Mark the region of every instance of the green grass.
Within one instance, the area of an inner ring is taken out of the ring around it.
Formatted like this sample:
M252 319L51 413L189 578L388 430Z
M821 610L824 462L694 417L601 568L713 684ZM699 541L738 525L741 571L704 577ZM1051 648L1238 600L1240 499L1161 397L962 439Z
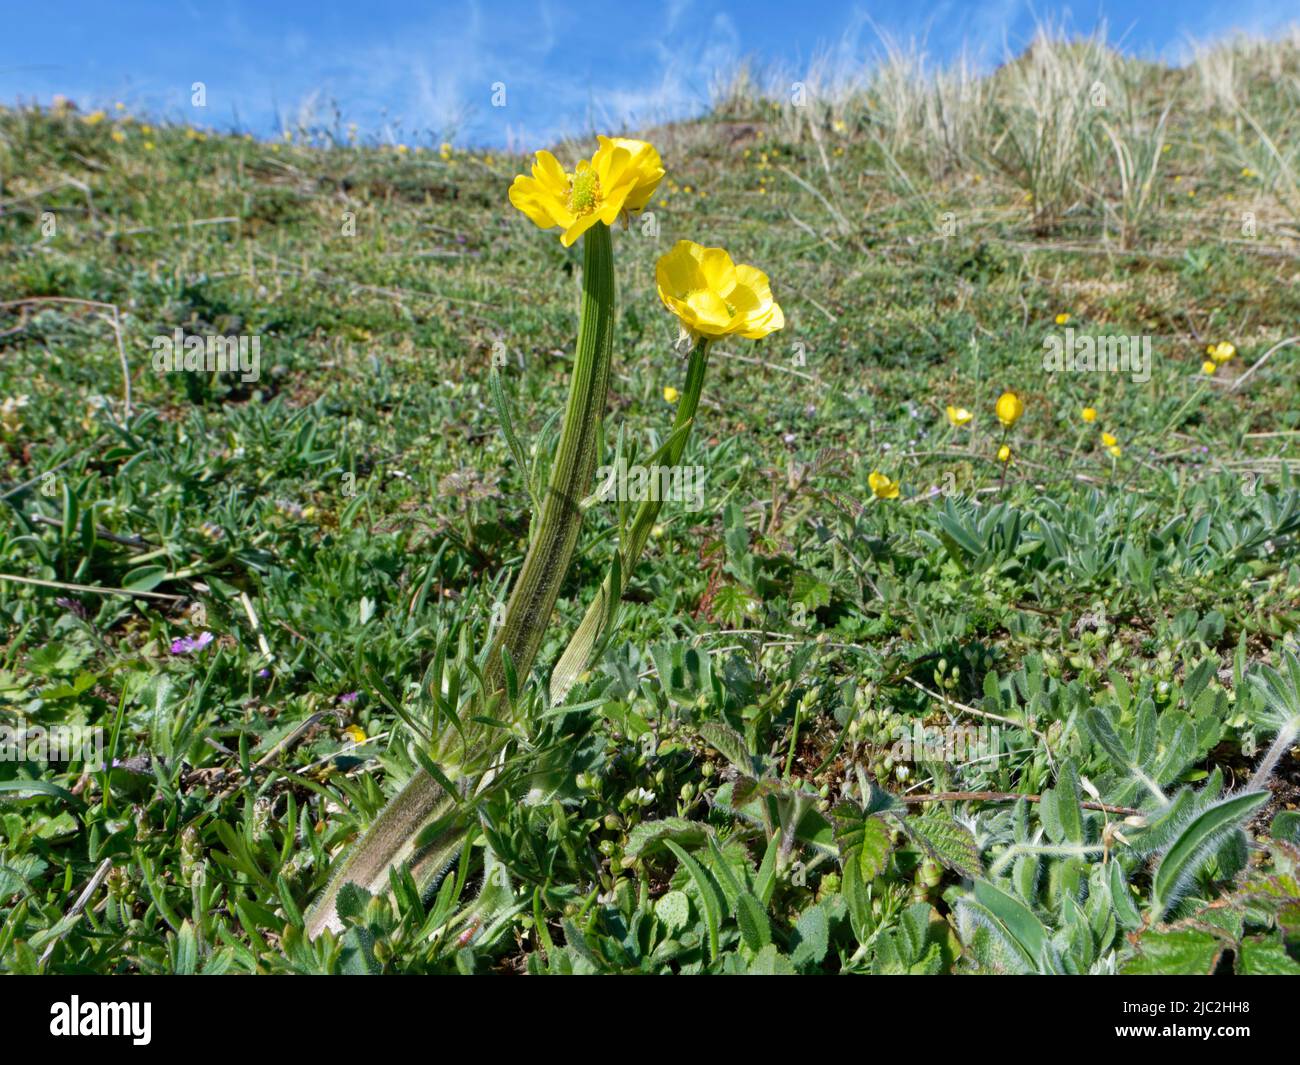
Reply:
M0 970L49 972L342 971L1296 971L1297 760L1284 749L1261 797L1242 787L1280 728L1276 700L1247 679L1294 647L1300 608L1297 349L1278 345L1296 332L1296 45L1242 45L1234 79L1143 64L1057 43L971 90L948 75L938 111L921 73L788 107L738 88L706 119L647 132L668 166L652 237L638 224L614 236L619 309L609 419L645 447L671 423L663 387L683 387L675 324L654 294L654 260L680 238L720 246L768 272L789 324L767 341L718 344L685 461L708 471L703 510L668 504L626 596L620 637L566 701L510 743L506 772L477 800L480 830L430 899L399 877L392 900L348 896L345 935L304 942L301 919L337 855L416 767L435 657L480 649L526 547L529 494L497 420L487 378L497 346L518 432L545 464L571 361L581 258L508 207L505 190L527 160L494 154L282 143L36 110L0 112L0 370L2 476L0 726L102 728L111 769L81 762L0 761ZM593 507L527 696L535 700L607 566L615 510ZM261 337L260 378L154 373L150 342L177 329ZM1043 337L1075 331L1152 337L1152 375L1043 372ZM1036 136L1022 81L1089 85L1111 77L1108 108ZM977 759L890 750L916 726L990 728ZM1004 468L993 404L1005 388L1026 400ZM1199 373L1206 346L1229 339L1239 353L1210 379ZM948 143L934 140L950 108L983 107ZM873 469L901 481L901 499L870 502ZM948 426L947 403L975 411L972 429ZM172 641L204 632L211 645L173 655Z

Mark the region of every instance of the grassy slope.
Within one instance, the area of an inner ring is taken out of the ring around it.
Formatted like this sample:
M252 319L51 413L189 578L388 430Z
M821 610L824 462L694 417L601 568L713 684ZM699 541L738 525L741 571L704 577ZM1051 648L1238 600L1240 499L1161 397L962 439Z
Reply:
M536 912L557 944L577 938L561 918L581 912L594 945L637 908L636 889L662 894L678 860L628 834L636 823L677 814L730 830L713 792L731 774L698 727L725 720L782 771L835 799L860 765L894 791L1044 791L1067 761L1102 786L1114 768L1076 726L1083 708L1099 705L1130 735L1146 698L1165 715L1196 711L1197 749L1166 785L1248 770L1249 707L1231 665L1271 654L1300 617L1294 534L1273 535L1298 493L1282 469L1300 438L1294 350L1282 349L1238 392L1230 383L1300 321L1287 175L1242 175L1242 152L1265 151L1239 117L1201 102L1189 73L1140 70L1142 108L1180 100L1133 251L1101 237L1115 176L1105 163L1047 219L993 137L946 164L869 95L802 113L741 97L709 119L653 133L668 166L655 239L636 228L615 238L621 312L611 417L637 434L669 424L662 387L681 384L672 323L653 294L653 260L680 237L723 246L767 271L790 324L768 342L723 344L706 385L704 418L687 455L709 473L703 511L669 505L627 606L626 640L576 701L607 685L598 707L562 718L561 802L526 809L498 799L485 812L526 909L462 966L518 965L537 948ZM5 420L3 459L7 494L0 571L25 577L162 592L178 599L137 600L0 583L5 629L0 720L103 725L123 766L105 776L3 763L0 780L39 774L77 796L19 794L0 811L0 967L36 967L56 922L105 858L113 869L82 920L59 938L45 968L151 972L190 964L263 969L355 965L354 952L303 948L285 927L325 879L325 856L353 835L411 766L400 716L441 638L478 638L526 535L526 491L498 431L485 379L494 342L505 345L518 427L532 437L561 402L575 324L577 257L508 208L505 191L520 159L264 143L124 121L13 111L0 116L0 298L69 297L118 307L135 408L127 420L112 326L99 309L73 303L6 305L0 317L0 395L29 399ZM898 845L861 921L836 910L833 862L785 870L768 908L779 944L816 898L832 917L831 948L804 967L881 966L866 930L892 931L916 898L949 912L960 875L939 875L895 829ZM262 377L252 385L152 373L149 341L176 328L261 336ZM1041 341L1064 312L1076 328L1154 337L1153 378L1043 373ZM979 721L959 705L1028 724L1004 726L999 759L966 765L885 762L902 722ZM552 663L605 564L612 514L595 509L542 663ZM373 963L409 970L453 965L455 922L430 941L409 909ZM990 860L1011 837L1003 803L960 803ZM992 403L1005 387L1020 390L1028 410L1008 436L1015 459L1002 470ZM1240 354L1209 383L1197 376L1206 343L1232 339ZM862 507L873 468L902 480L903 499ZM206 651L173 656L170 641L205 629L218 637ZM1034 897L1049 924L1062 912L1056 872ZM1181 689L1189 671L1211 657L1208 701ZM1284 81L1265 77L1248 99L1266 117ZM973 524L999 502L1019 516L1001 532ZM974 431L947 428L946 403L975 410ZM1283 761L1275 806L1294 798L1295 761ZM739 958L744 929L724 921L721 946ZM1240 238L1240 211L1257 212L1259 236ZM1097 440L1104 427L1124 446L1114 463ZM1195 899L1218 891L1211 869L1188 891ZM92 527L145 542L133 546L90 535ZM611 968L640 964L597 944ZM54 211L57 231L43 239L38 212ZM242 592L273 654L264 658ZM674 963L698 968L702 946Z

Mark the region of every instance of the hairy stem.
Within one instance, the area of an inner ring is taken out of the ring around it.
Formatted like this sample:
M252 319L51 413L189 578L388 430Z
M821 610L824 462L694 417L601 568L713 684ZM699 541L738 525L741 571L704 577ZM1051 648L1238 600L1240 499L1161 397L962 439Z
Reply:
M1277 764L1288 749L1295 743L1300 722L1291 721L1283 726L1266 752L1245 789L1246 791L1261 790L1268 788L1268 782Z
M484 670L483 702L492 703L505 686L504 651L521 679L528 674L540 646L578 538L582 514L579 505L593 479L600 446L611 359L615 301L611 238L608 227L600 222L584 235L584 267L579 334L563 427L537 527L508 602L504 620L490 646ZM312 939L327 928L337 931L342 927L336 912L337 896L344 885L352 882L374 894L388 893L390 870L408 862L420 891L427 891L459 853L470 814L427 773L418 769L341 861L329 883L307 914L306 933ZM492 738L479 732L443 768L452 779L485 782L494 751ZM432 838L424 838L434 825L440 825Z

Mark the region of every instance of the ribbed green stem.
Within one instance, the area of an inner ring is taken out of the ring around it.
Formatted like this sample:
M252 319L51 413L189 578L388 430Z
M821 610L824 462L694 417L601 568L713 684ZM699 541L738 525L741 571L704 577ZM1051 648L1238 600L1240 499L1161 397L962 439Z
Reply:
M610 231L600 222L584 235L584 281L577 353L560 444L551 472L537 535L531 544L508 603L505 618L490 651L484 675L490 692L503 686L501 649L507 648L518 676L526 677L541 644L562 583L568 570L581 525L580 503L590 489L595 472L602 431L611 358L615 296Z
M538 524L509 600L505 618L490 647L484 671L484 694L489 701L505 687L502 649L507 650L518 677L526 677L542 641L580 532L582 513L579 504L592 484L601 442L612 351L615 296L610 230L599 222L584 235L584 267L579 334L563 426ZM340 862L328 885L307 913L306 934L312 939L326 929L342 929L336 913L337 894L346 883L354 883L375 894L387 894L390 870L407 862L420 891L427 891L460 851L468 821L454 816L458 803L430 776L419 768ZM453 780L483 772L493 753L490 738L472 737L468 753L457 743L450 761L441 766ZM429 826L449 818L436 837L416 849L416 841Z
M550 682L550 697L553 705L562 701L580 674L588 667L591 655L603 633L602 629L615 596L621 597L644 549L662 507L662 499L648 498L640 503L624 548L625 554L621 561L619 589L613 589L613 573L607 575L555 668ZM682 458L700 399L708 361L709 338L699 337L689 357L686 380L679 402L673 426L674 433L686 426L686 431L672 444L666 456L668 467L676 466Z

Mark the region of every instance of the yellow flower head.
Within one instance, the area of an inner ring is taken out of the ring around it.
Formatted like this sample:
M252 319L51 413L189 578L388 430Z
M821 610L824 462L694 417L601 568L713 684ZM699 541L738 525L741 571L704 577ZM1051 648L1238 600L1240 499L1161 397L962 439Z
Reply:
M1217 363L1212 360L1207 360L1203 362L1201 369L1203 374L1211 376L1217 371Z
M752 266L734 264L727 252L720 248L706 248L689 241L680 241L656 263L656 281L661 300L691 335L713 338L736 335L751 339L760 339L785 326L783 312L772 296L768 276Z
M565 172L553 154L547 151L538 151L531 176L517 175L509 191L509 201L542 229L562 228L561 243L570 247L581 234L599 221L611 226L624 211L640 211L653 194L664 173L658 152L646 142L601 136L599 148L590 160L581 161L573 173Z
M1084 421L1088 423L1092 423L1096 420L1098 413L1095 408L1089 407L1084 407L1081 412L1081 416Z
M89 125L97 125L105 120L107 114L102 110L97 110L84 116L83 121Z
M899 495L899 483L878 471L873 471L868 478L869 485L875 497L883 500L896 499Z
M1056 315L1055 320L1056 325L1065 326L1071 319L1070 313L1063 312Z
M1010 446L1004 443L999 449L997 453L998 461L1005 463L1009 462L1012 454Z
M1016 393L1008 391L1003 393L996 402L996 414L1004 428L1011 428L1024 412L1024 406L1023 402Z
M1122 452L1121 446L1117 445L1112 445L1107 448L1108 451L1113 457L1118 458Z
M946 409L947 417L951 425L955 427L960 427L969 423L973 418L973 413L967 409L962 407L956 407L949 405Z
M1223 363L1231 360L1236 355L1236 348L1231 342L1223 341L1206 349L1215 363Z
M666 385L663 389L663 397L666 402L670 403L676 403L679 398L679 391L674 387Z
M1113 435L1107 432L1103 432L1101 436L1103 445L1111 449L1117 445L1117 438Z

